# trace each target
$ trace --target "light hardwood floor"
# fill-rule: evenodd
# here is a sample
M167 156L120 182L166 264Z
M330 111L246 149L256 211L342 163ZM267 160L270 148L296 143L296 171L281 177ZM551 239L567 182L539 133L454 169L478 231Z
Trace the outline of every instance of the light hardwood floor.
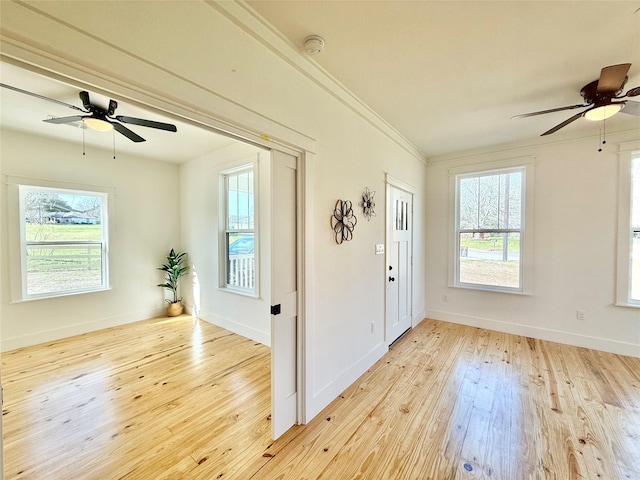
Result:
M209 324L185 317L155 319L2 354L5 474L7 479L197 479L282 480L304 479L439 480L468 479L640 480L640 359L620 356L426 319L403 338L387 354L308 425L295 427L276 443L269 440L269 349Z

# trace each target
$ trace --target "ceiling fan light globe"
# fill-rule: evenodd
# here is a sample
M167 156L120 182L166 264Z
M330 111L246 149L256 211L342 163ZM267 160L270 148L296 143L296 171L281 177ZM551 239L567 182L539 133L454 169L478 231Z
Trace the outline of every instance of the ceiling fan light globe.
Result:
M599 121L607 119L611 117L617 113L623 108L624 104L620 103L614 103L607 105L603 105L590 110L585 113L584 116L587 120L594 121Z
M83 119L84 123L90 128L96 131L103 132L111 131L113 129L113 125L110 122L97 118L88 117Z

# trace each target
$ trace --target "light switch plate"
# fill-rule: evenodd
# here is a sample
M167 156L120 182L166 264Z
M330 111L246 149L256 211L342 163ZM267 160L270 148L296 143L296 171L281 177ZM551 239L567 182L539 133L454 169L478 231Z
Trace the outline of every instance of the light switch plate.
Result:
M376 255L380 255L384 254L384 244L376 244L375 249L375 253Z

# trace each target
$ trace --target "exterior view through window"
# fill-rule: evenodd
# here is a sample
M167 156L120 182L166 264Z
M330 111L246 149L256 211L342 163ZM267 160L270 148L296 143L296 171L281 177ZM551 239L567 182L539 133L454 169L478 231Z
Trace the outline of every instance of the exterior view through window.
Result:
M107 194L99 193L28 186L21 185L19 189L21 210L22 292L23 298L38 298L107 289L107 253L106 210Z
M630 292L630 300L634 303L640 304L640 156L636 156L632 161L631 188L631 236L632 242L631 247L630 270L630 281L631 285Z
M457 200L456 219L456 239L458 255L456 274L456 285L503 290L522 290L522 263L521 246L523 235L523 214L524 168L507 170L459 175L456 180L456 196Z
M254 293L256 288L255 250L254 199L254 177L253 168L249 167L225 175L226 211L225 245L226 269L226 286L245 291L249 293Z

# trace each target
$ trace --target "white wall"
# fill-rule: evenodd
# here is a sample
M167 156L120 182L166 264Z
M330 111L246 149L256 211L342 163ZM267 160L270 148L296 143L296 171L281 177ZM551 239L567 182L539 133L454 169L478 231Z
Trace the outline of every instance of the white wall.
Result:
M178 194L179 170L177 165L119 155L113 160L113 153L87 148L87 156L82 156L82 146L28 135L8 130L1 130L0 154L2 158L2 177L12 175L89 185L107 186L115 189L113 227L110 232L110 261L114 282L109 291L14 303L10 303L9 256L18 254L9 249L7 215L2 216L1 232L2 236L0 268L2 278L0 296L2 312L1 330L3 350L11 349L155 316L165 312L163 290L155 286L162 281L162 273L156 270L171 247L179 248L179 198ZM2 205L7 206L7 186L2 182Z
M269 257L270 219L269 214L270 152L240 142L215 151L181 165L180 203L182 244L189 255L193 287L190 292L185 291L185 301L198 317L266 345L270 345L270 261ZM224 225L224 217L220 217L219 193L219 174L223 171L250 163L257 163L256 174L259 184L257 202L259 244L256 249L259 262L259 294L256 298L233 293L220 288L219 274L220 224Z
M572 139L531 146L511 145L471 152L461 152L432 159L428 171L427 206L427 258L426 293L429 317L619 353L640 356L640 309L615 306L615 268L616 264L618 159L616 144L640 138L640 130L609 135L603 152L598 152L597 136L581 139ZM518 295L477 291L448 287L447 272L449 257L449 192L448 171L450 167L527 156L535 156L533 295ZM575 314L578 309L586 311L586 321L578 321Z

